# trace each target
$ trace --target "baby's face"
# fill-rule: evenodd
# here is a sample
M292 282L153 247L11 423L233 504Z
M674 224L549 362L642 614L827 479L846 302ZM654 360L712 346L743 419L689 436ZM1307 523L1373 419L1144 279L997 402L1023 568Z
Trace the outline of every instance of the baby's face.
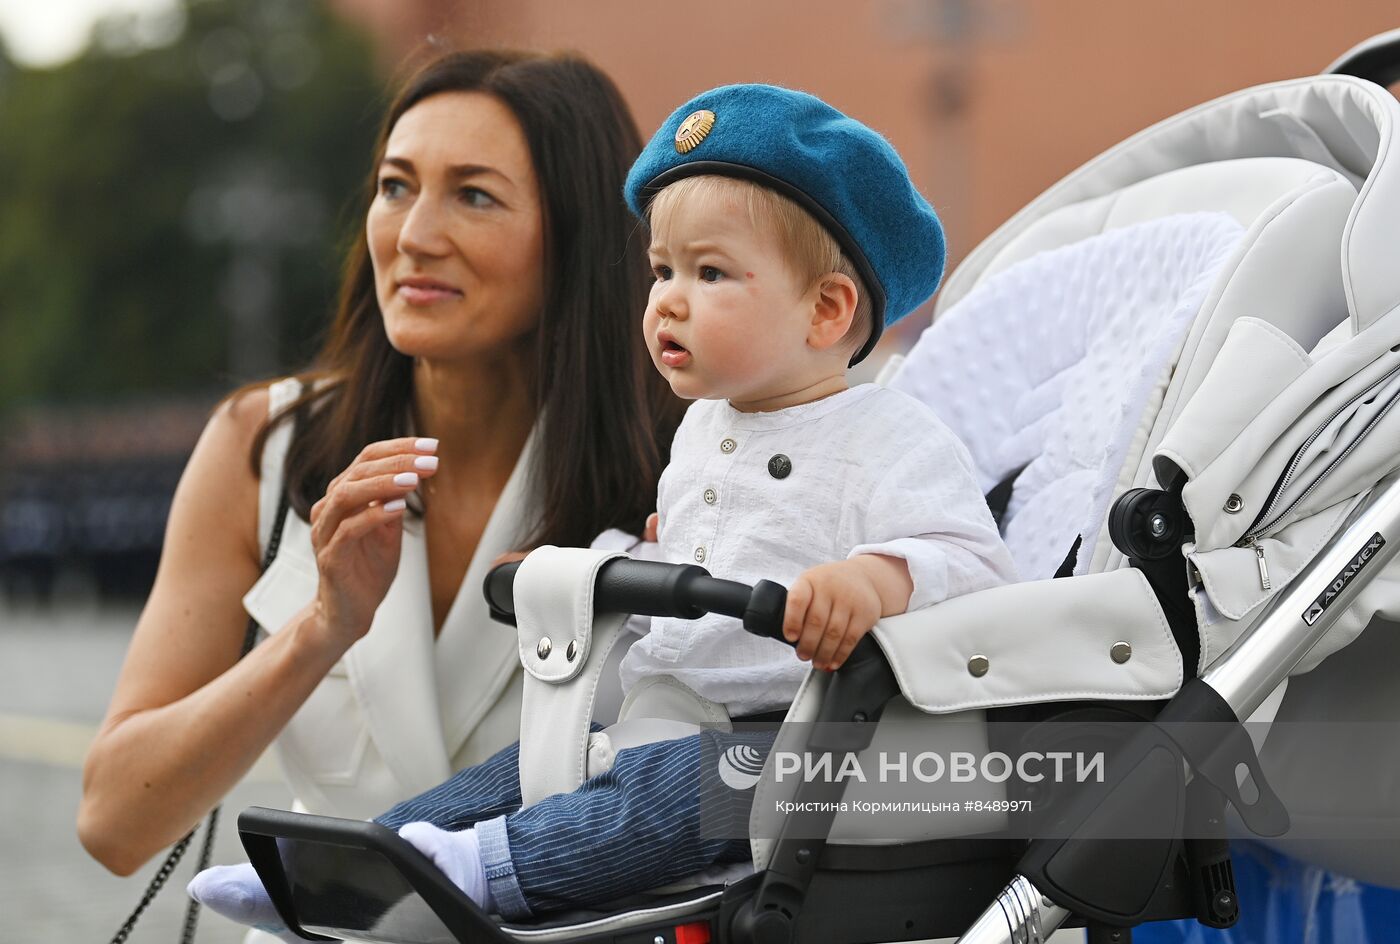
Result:
M727 399L740 409L786 395L805 385L811 357L806 342L812 314L811 300L787 264L775 236L764 226L755 226L738 196L724 195L718 199L687 199L653 218L649 254L654 280L644 318L644 334L654 363L678 396L687 399Z

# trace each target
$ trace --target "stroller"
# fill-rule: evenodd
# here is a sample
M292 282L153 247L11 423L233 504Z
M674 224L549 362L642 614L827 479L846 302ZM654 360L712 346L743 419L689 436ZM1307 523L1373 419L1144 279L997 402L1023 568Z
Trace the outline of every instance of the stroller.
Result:
M483 913L406 841L374 824L252 808L239 818L244 845L288 927L306 934L390 942L702 942L899 941L954 936L969 944L1042 941L1059 926L1087 926L1090 942L1127 942L1139 923L1184 917L1225 928L1239 915L1226 842L1227 803L1252 832L1279 836L1290 822L1240 721L1271 716L1290 675L1307 671L1357 638L1374 615L1400 616L1400 410L1400 270L1391 259L1400 202L1400 103L1380 85L1400 77L1400 30L1359 46L1323 75L1246 89L1165 120L1090 161L1026 207L972 252L944 286L932 328L879 379L929 403L968 446L1024 580L881 621L838 672L808 674L753 792L752 874L715 876L601 909L512 924ZM526 683L520 757L525 803L577 787L588 775L598 680L617 662L626 614L735 616L751 631L779 639L784 589L716 580L694 565L668 565L605 552L544 548L486 580L494 616L517 623ZM1029 723L1018 749L1045 744L1057 720L1102 722L1110 748L1101 779L1051 785L1048 797L1012 783L973 815L919 818L901 836L878 836L850 808L847 780L778 777L773 759L783 751L829 759L865 756L912 727L926 744L1006 748L997 721ZM613 745L727 722L676 696L623 707ZM1019 811L1032 798L1040 808L1031 839Z

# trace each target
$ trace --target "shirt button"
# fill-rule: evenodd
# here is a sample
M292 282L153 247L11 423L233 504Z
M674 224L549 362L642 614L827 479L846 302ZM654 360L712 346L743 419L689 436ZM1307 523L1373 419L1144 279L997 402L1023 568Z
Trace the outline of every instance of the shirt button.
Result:
M704 547L697 547L694 553L694 558L697 563L703 563L706 558L706 552Z
M704 500L707 504L712 505L716 504L717 500L717 492L712 488L705 489L703 494Z
M720 443L720 448L723 453L728 454L733 453L737 447L736 441L731 438L726 438Z
M771 476L777 479L786 479L792 470L792 464L789 458L783 454L776 454L770 458L768 465L768 470Z

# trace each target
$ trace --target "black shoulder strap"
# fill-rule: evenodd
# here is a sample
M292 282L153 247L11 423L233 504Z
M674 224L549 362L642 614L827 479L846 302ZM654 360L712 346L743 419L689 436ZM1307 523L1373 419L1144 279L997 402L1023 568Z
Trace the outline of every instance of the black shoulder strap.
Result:
M280 494L278 507L262 564L262 572L266 572L277 555L287 514L290 506L288 491L284 486ZM255 644L259 627L255 619L250 616L239 656L240 660L249 653Z

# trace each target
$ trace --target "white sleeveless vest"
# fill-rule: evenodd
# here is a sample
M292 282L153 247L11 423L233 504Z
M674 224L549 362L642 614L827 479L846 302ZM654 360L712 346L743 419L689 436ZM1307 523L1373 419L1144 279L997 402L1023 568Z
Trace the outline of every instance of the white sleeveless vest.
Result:
M368 819L446 779L453 771L480 762L518 737L522 680L513 628L490 621L481 588L490 564L499 554L514 549L525 520L533 432L495 507L438 637L434 640L426 550L421 519L407 518L399 570L366 636L353 645L317 687L276 739L277 756L299 807L316 814ZM307 522L288 512L277 558L242 600L247 611L269 633L275 633L314 597L319 580ZM262 459L259 504L259 544L265 549L282 489L283 461L290 441L291 423L282 423L269 435ZM288 378L271 386L269 410L278 411L298 395L298 381Z

